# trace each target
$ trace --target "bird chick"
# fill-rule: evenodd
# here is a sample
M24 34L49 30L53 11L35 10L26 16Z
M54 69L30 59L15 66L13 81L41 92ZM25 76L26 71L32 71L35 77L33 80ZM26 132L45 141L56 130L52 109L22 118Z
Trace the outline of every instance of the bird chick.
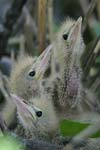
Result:
M58 133L58 126L59 120L56 114L56 112L53 104L51 100L47 100L49 99L48 96L41 94L41 96L37 97L33 97L27 101L27 100L24 99L24 100L17 96L13 94L12 93L12 98L16 100L17 108L17 113L19 121L19 123L15 131L16 134L23 137L29 138L42 139L51 141L55 139L55 138Z
M65 118L73 119L87 122L94 123L94 128L97 129L96 131L100 130L99 124L100 120L98 122L98 117L94 122L94 119L90 117L91 113L96 115L97 117L99 112L100 114L100 105L97 98L93 95L89 89L85 89L82 84L81 77L82 79L82 71L80 63L80 59L84 48L84 43L82 39L81 29L82 27L82 19L81 17L76 21L70 20L70 19L62 25L61 29L57 36L56 40L54 43L54 53L52 61L53 74L55 71L56 76L54 92L55 93L56 93L56 98L54 93L53 96L54 100L57 111L58 109L59 117L60 115L62 120L63 116ZM83 131L83 133L76 137L75 137L73 141L78 141L79 139L83 139L93 134L93 131L92 133L93 128L89 127L90 128L85 131ZM59 72L56 73L55 64L59 64ZM88 116L86 119L86 114L88 114Z
M93 94L90 91L90 90L83 87L81 79L82 77L82 70L80 61L82 53L84 49L84 43L82 37L81 28L82 30L82 19L80 16L77 21L76 21L69 19L62 25L60 30L53 44L53 48L52 67L53 80L52 80L54 83L54 93L56 92L56 99L53 95L54 101L53 99L54 103L56 100L56 105L60 108L67 110L66 113L69 109L75 111L75 109L79 112L77 113L88 111L96 111L96 106L98 107L97 109L100 109L97 98L94 98ZM59 71L56 70L56 65L58 65ZM55 79L54 77L55 75Z
M31 103L34 104L34 105L42 110L42 117L38 117L36 121L34 119L34 123L31 128L31 131L33 131L32 136L38 139L43 139L52 141L56 136L56 135L58 132L58 124L59 120L56 114L56 113L55 109L51 100L48 100L48 97L45 95L40 95L42 96L38 98L34 98L30 99Z
M82 70L81 71L80 62L80 58L83 51L83 45L84 45L81 34L81 28L82 18L80 18L76 21L69 19L62 25L60 30L58 34L57 35L54 45L54 55L52 60L52 64L53 72L57 72L54 70L56 66L53 65L58 64L59 68L58 79L56 80L60 80L58 82L58 94L59 100L58 100L60 104L61 105L66 107L66 105L71 107L75 107L79 101L81 87L80 83Z
M14 93L23 98L28 100L29 99L33 96L33 97L38 96L40 95L40 91L42 90L41 86L41 82L44 74L45 73L47 68L48 68L50 57L50 56L52 45L51 45L37 58L33 58L30 56L26 56L23 58L18 60L18 61L12 70L10 79L11 83L10 86L12 93ZM30 69L32 65L32 69L30 71ZM34 78L33 79L33 80L30 79ZM29 76L28 74L29 71Z

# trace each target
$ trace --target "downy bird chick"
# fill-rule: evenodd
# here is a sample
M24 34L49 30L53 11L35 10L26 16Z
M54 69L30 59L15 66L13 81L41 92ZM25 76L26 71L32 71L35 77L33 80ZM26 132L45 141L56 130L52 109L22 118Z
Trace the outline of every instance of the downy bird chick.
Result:
M43 73L44 74L46 69L47 69L49 64L50 56L52 45L51 45L37 58L33 58L30 56L25 56L21 59L17 60L19 61L17 62L12 70L10 79L11 83L10 85L11 91L11 92L16 94L21 97L28 100L29 99L33 96L33 97L38 96L40 96L41 87L40 84L43 77ZM30 73L28 77L27 75L29 71L30 70ZM32 72L30 69L30 66L32 66ZM33 78L34 78L34 80L30 80Z
M27 130L29 131L28 134L25 136L28 137L30 135L31 138L35 138L36 140L36 138L42 140L49 141L53 141L56 137L57 135L58 137L58 127L59 123L58 125L59 120L56 114L56 113L55 109L51 100L48 100L48 97L44 96L46 95L42 95L39 97L31 98L30 100L31 104L32 106L32 104L39 108L42 112L42 116L41 117L37 117L37 119L32 121L34 122L33 123L31 127L30 123L28 127L31 128ZM26 132L27 134L27 131Z
M56 67L55 64L58 64L59 68L59 73L56 75L58 76L57 79L58 80L57 84L59 84L58 87L58 102L61 107L70 108L78 107L78 106L80 102L81 83L80 85L81 75L82 71L80 65L80 58L83 51L84 46L81 34L81 26L82 18L80 18L76 21L69 19L62 25L60 30L58 34L57 35L54 45L54 53L52 61L52 65L53 71L54 72L56 73L55 68Z
M94 97L90 91L85 89L84 88L81 81L82 75L81 63L80 62L81 57L84 47L84 43L82 37L81 31L82 25L82 19L81 17L76 21L74 21L70 19L65 22L62 26L61 29L57 35L56 39L54 43L54 53L52 61L52 63L53 75L55 72L56 76L55 74L56 89L58 93L58 99L57 98L56 102L58 101L58 106L60 107L67 113L68 110L76 110L79 114L85 112L86 110L89 111L96 111L100 108L98 105L98 99L97 101L96 97L94 101ZM56 73L55 65L56 63L59 67L59 72ZM97 105L97 109L96 107ZM64 109L65 107L65 111Z
M55 106L58 111L59 116L61 116L61 120L63 117L66 118L72 119L94 123L94 125L92 128L91 126L81 133L73 139L73 141L77 141L86 138L91 135L100 130L99 123L100 125L100 118L98 121L100 110L100 105L97 98L94 95L89 89L85 89L82 84L81 80L82 76L82 71L80 63L80 59L84 48L84 43L82 39L81 29L82 27L82 19L81 17L76 21L70 20L70 19L65 22L62 26L60 31L57 36L56 40L54 43L54 53L52 61L52 67L53 71L56 75L55 86L56 84L55 88L54 93L57 93L55 98L55 94L53 95L54 101ZM57 73L56 73L55 68L55 64L58 64L59 68L59 72ZM97 116L97 118L91 117L92 116Z

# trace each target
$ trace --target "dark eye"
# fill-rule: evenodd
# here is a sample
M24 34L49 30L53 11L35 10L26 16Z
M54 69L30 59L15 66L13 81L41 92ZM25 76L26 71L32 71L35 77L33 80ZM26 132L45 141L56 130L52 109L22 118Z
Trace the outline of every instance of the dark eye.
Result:
M68 34L63 34L63 39L66 40L67 40L68 36Z
M33 75L34 77L36 73L33 69L33 71L29 72L29 76L33 77Z
M42 111L37 111L36 114L37 117L41 117L42 115Z

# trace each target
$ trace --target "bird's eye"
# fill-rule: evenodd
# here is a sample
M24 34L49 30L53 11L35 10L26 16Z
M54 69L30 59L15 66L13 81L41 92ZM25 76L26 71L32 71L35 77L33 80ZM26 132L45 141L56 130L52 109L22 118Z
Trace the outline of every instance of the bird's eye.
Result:
M37 111L36 114L37 117L41 117L42 115L42 111Z
M29 76L34 77L36 73L33 69L33 71L29 72Z
M68 39L68 34L63 34L63 39L66 40Z

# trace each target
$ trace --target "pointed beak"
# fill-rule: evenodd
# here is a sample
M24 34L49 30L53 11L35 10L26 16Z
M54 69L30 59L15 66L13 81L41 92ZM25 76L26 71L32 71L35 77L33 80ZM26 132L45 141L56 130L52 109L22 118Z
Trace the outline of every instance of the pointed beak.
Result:
M80 32L81 34L82 22L82 17L79 17L75 24L74 25L73 29L71 34L75 35L76 39L78 35Z
M71 48L73 51L77 51L77 45L80 45L78 43L80 39L81 35L82 23L82 17L79 17L78 19L73 26L68 38L68 41L71 42Z
M82 23L82 17L80 16L77 21L77 22Z
M75 29L79 34L81 32L82 24L82 17L79 17L75 25Z
M23 102L22 98L19 97L13 94L11 94L11 96L17 108L19 115L20 113L23 117L23 115L26 116L26 117L31 119L32 121L33 119L36 120L37 119L36 112L36 111L37 110L33 109L34 108L29 105ZM34 105L34 107L35 107L35 106ZM39 109L38 108L38 110L39 110Z
M51 54L52 46L53 48L52 44L48 46L44 51L38 58L36 62L36 73L35 78L36 80L40 80L42 77L45 71L49 64ZM32 66L32 70L31 68L28 74L28 78L29 78L29 74L34 70L33 68L35 67ZM35 77L31 77L31 81L33 78Z
M45 51L45 53L41 61L40 62L40 63L37 68L37 74L36 78L38 79L42 79L41 78L49 64L51 54L52 46L53 45L51 45L47 47Z

